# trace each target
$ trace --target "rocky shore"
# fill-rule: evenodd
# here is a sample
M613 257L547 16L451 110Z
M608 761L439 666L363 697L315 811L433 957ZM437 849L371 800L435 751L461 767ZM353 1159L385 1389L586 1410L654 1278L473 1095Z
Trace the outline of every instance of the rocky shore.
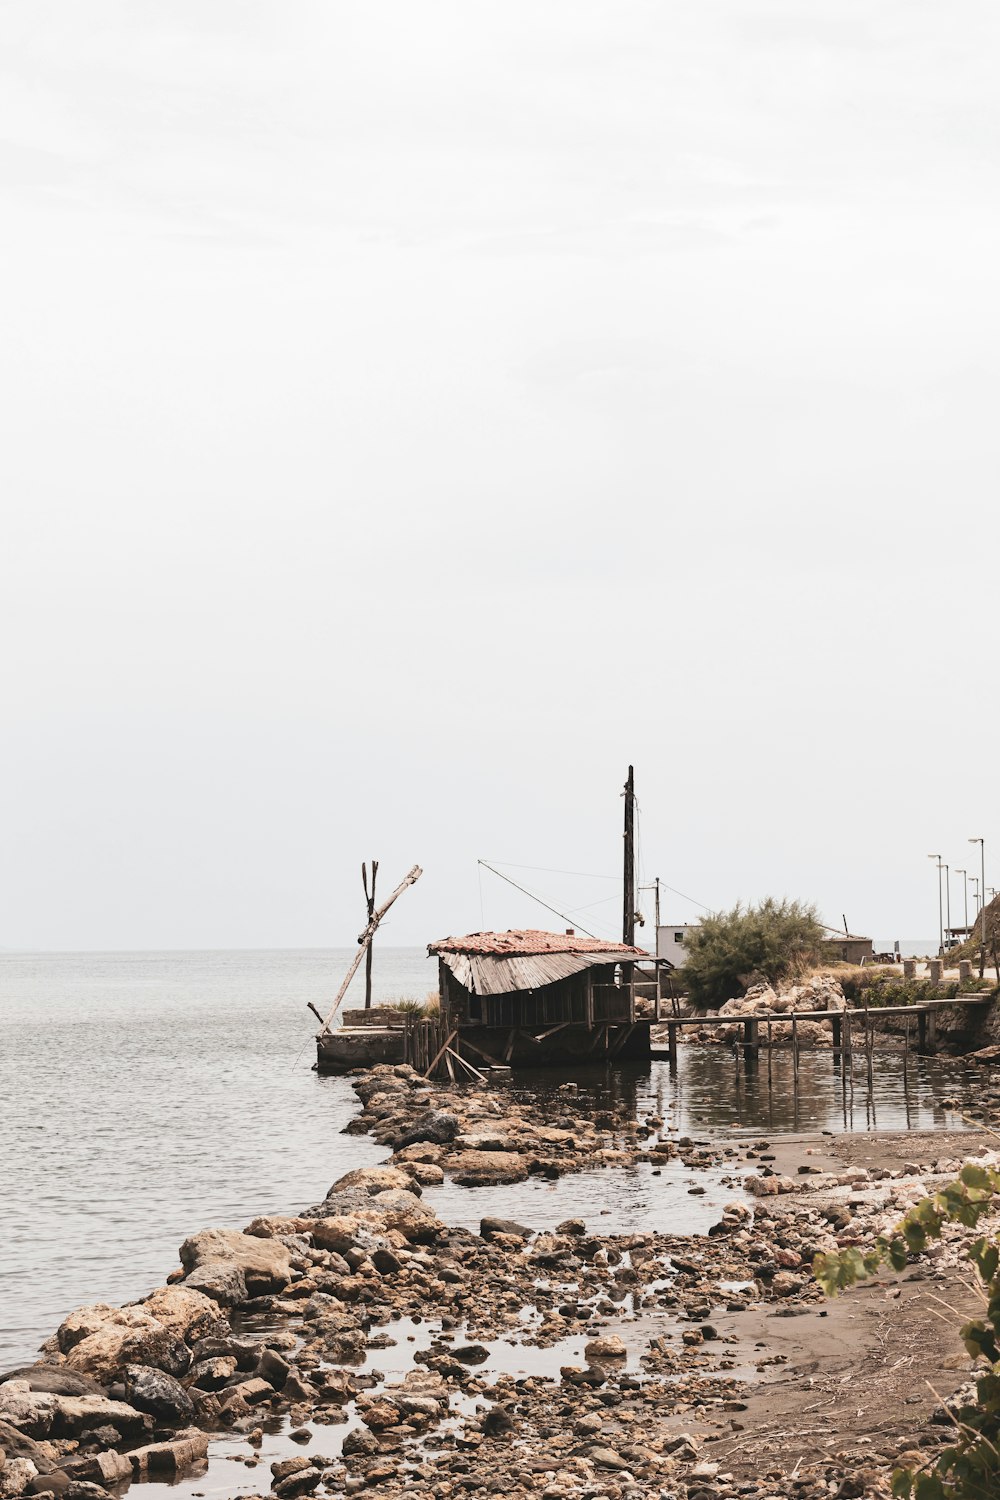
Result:
M949 1431L931 1419L937 1399L968 1378L969 1362L926 1294L967 1305L960 1241L954 1234L897 1277L886 1277L835 1303L825 1302L808 1269L816 1251L867 1243L970 1154L993 1154L994 1138L965 1133L780 1138L735 1144L678 1138L663 1118L596 1106L570 1084L547 1098L518 1099L510 1090L430 1085L406 1067L384 1067L354 1079L362 1110L348 1128L383 1144L387 1162L341 1176L322 1202L294 1216L255 1219L241 1232L210 1227L188 1238L163 1286L123 1309L99 1303L71 1312L32 1365L0 1375L0 1500L24 1494L100 1500L134 1482L172 1482L186 1494L452 1496L474 1492L594 1500L650 1495L686 1499L887 1496L889 1473L901 1454L927 1456ZM704 1173L730 1186L709 1234L610 1233L576 1218L551 1231L484 1214L477 1232L444 1223L425 1198L446 1179L471 1189L604 1167L612 1210L617 1173L640 1165L663 1172Z

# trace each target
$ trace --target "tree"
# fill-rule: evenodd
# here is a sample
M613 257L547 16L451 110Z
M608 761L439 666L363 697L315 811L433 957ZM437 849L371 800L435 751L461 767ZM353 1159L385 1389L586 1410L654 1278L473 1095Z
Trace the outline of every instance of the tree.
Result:
M818 958L824 931L814 906L797 900L767 898L755 906L738 903L730 911L710 914L696 927L688 931L682 977L695 1004L715 1006L744 993L754 974L762 975L773 984Z

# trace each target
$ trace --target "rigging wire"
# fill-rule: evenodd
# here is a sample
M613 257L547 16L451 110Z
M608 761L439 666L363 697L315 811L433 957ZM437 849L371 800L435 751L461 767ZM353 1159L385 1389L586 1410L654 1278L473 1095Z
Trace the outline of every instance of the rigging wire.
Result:
M493 863L510 868L527 869L545 873L551 873L612 881L620 884L622 880L622 875L613 876L589 872L583 872L537 866L506 861L497 861ZM479 860L480 864L487 864L487 868L494 868L484 860Z
M547 910L560 917L564 921L578 926L572 917L552 906L534 893L523 887L485 860L480 859L476 862L487 869L542 906ZM580 928L586 935L596 938L595 934L584 928Z

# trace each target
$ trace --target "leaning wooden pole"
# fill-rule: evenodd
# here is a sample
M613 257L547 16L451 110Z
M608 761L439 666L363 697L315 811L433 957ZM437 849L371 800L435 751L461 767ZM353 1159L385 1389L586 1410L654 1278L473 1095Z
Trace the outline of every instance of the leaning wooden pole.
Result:
M367 907L368 919L370 923L375 910L375 890L378 861L373 859L372 866L371 890L369 892L366 863L362 865L362 878ZM366 951L365 994L365 1010L371 1009L372 996L373 942L369 942Z
M329 1029L342 1001L381 920L402 893L419 879L423 872L419 866L415 865L385 903L373 913L365 930L359 937L359 949L346 974L329 1012L324 1020L317 1037L321 1037Z

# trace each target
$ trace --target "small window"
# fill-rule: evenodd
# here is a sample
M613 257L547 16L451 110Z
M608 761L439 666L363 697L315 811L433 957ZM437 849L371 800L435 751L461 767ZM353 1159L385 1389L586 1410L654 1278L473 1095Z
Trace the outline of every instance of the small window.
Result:
M683 932L675 932L674 938L675 942L682 943L684 936Z

